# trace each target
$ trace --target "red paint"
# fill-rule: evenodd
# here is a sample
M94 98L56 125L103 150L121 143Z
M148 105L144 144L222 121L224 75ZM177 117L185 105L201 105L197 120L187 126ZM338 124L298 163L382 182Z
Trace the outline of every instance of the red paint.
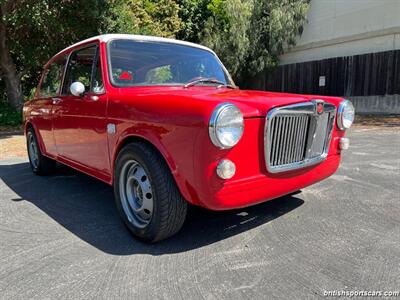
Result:
M295 171L277 174L268 173L265 166L264 153L264 134L265 116L273 107L320 99L338 106L342 98L240 90L202 86L196 86L186 89L181 86L124 87L118 88L111 85L109 77L105 42L97 41L100 46L100 53L105 93L94 100L91 94L80 97L58 95L60 102L53 105L54 98L39 99L38 95L32 100L26 103L24 108L25 126L29 124L34 127L39 138L42 152L48 156L112 185L114 163L119 150L128 139L141 139L147 141L157 148L166 161L184 198L192 203L217 210L247 206L287 194L326 178L335 172L340 162L339 138L345 135L335 125L327 160L318 165ZM226 150L220 150L212 144L208 132L208 124L212 111L220 102L231 102L239 107L245 117L245 127L243 137L234 148ZM232 179L222 180L216 176L215 169L218 162L224 158L232 160L236 165L236 173ZM82 44L61 52L49 62L82 46ZM107 133L107 126L111 123L116 125L116 134Z

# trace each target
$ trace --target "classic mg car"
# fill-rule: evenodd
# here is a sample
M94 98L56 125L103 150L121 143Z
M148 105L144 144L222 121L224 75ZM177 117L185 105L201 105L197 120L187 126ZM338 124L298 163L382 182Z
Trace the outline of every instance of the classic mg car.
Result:
M236 87L226 69L213 51L203 46L176 40L144 36L110 34L94 37L76 44L55 55L46 65L34 98L24 105L24 120L30 164L34 174L45 175L54 170L57 161L106 182L114 187L116 206L124 222L133 235L142 240L153 242L166 238L176 233L184 223L188 203L214 210L222 210L245 207L295 192L334 174L340 162L341 150L348 148L349 140L343 136L354 120L354 109L350 101L341 98L241 90Z

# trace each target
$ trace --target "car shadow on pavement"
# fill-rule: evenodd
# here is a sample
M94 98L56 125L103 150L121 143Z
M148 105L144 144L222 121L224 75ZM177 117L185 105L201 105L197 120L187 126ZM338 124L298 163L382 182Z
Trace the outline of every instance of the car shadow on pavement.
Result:
M86 242L100 250L113 255L129 255L137 253L156 255L182 252L202 247L241 233L272 221L302 205L304 201L294 196L287 196L243 209L217 212L195 207L190 207L188 217L181 231L173 237L155 244L145 244L134 239L123 225L115 207L112 188L104 183L64 166L60 166L55 174L51 176L43 177L33 175L27 162L10 165L0 165L0 179L19 197L11 197L17 206L24 201L32 203L69 231ZM27 226L34 226L34 224L27 224Z

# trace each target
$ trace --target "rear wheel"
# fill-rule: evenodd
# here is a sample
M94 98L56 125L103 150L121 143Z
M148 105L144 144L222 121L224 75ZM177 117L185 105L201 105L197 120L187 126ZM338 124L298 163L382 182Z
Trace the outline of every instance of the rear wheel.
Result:
M125 224L135 237L148 242L155 242L171 236L180 230L185 220L187 209L187 204L181 195L170 171L164 160L157 151L147 144L141 143L132 143L124 147L119 154L116 162L114 178L114 189L116 204L119 212Z
M30 165L33 172L38 175L46 175L51 173L55 170L56 166L56 162L50 158L46 157L41 153L39 145L33 128L30 127L27 133L27 148Z

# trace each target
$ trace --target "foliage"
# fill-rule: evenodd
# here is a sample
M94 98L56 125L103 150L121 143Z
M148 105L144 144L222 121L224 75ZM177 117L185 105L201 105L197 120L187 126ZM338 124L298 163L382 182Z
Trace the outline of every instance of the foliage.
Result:
M37 85L43 65L56 53L72 43L97 34L103 17L103 7L107 7L107 0L89 0L81 1L59 0L14 0L11 7L3 17L3 20L7 26L8 44L12 57L22 81L25 96Z
M309 0L271 0L267 1L247 0L212 0L207 7L212 14L205 23L205 27L200 37L200 42L215 50L235 79L241 83L262 71L277 65L279 56L285 48L294 45L296 37L301 31L309 5Z
M179 32L177 32L176 37L178 39L198 43L199 41L199 35L202 31L204 27L207 20L212 14L208 7L210 0L176 0L177 4L180 6L179 15L183 23L183 25Z
M180 7L174 0L168 0L114 0L110 2L110 9L109 14L106 19L105 28L107 32L115 32L136 34L151 35L165 37L175 37L175 34L182 28L183 24L179 16Z
M250 42L248 34L250 27L250 22L254 5L254 0L212 0L208 7L212 14L207 21L203 32L200 38L201 43L215 50L233 76L237 78L240 72L241 66L247 57L247 52L250 47Z
M269 68L274 67L278 64L278 57L283 53L285 48L295 45L296 39L302 32L306 14L309 6L309 0L272 0L259 5L254 6L253 15L251 21L251 29L249 32L249 37L251 44L256 46L249 48L247 60L244 64L246 68L242 70L242 74L255 74Z
M11 106L7 103L3 101L0 100L0 126L5 127L14 127L18 126L22 124L22 113Z
M285 47L289 47L295 43L295 38L301 31L310 0L101 0L0 0L0 25L5 24L7 37L6 42L14 65L22 84L24 96L29 97L37 85L43 66L54 54L73 43L100 33L133 33L176 38L207 45L217 53L237 82L241 83L260 72L276 65L279 57ZM0 94L3 95L6 87L0 77ZM156 76L167 76L161 73Z

